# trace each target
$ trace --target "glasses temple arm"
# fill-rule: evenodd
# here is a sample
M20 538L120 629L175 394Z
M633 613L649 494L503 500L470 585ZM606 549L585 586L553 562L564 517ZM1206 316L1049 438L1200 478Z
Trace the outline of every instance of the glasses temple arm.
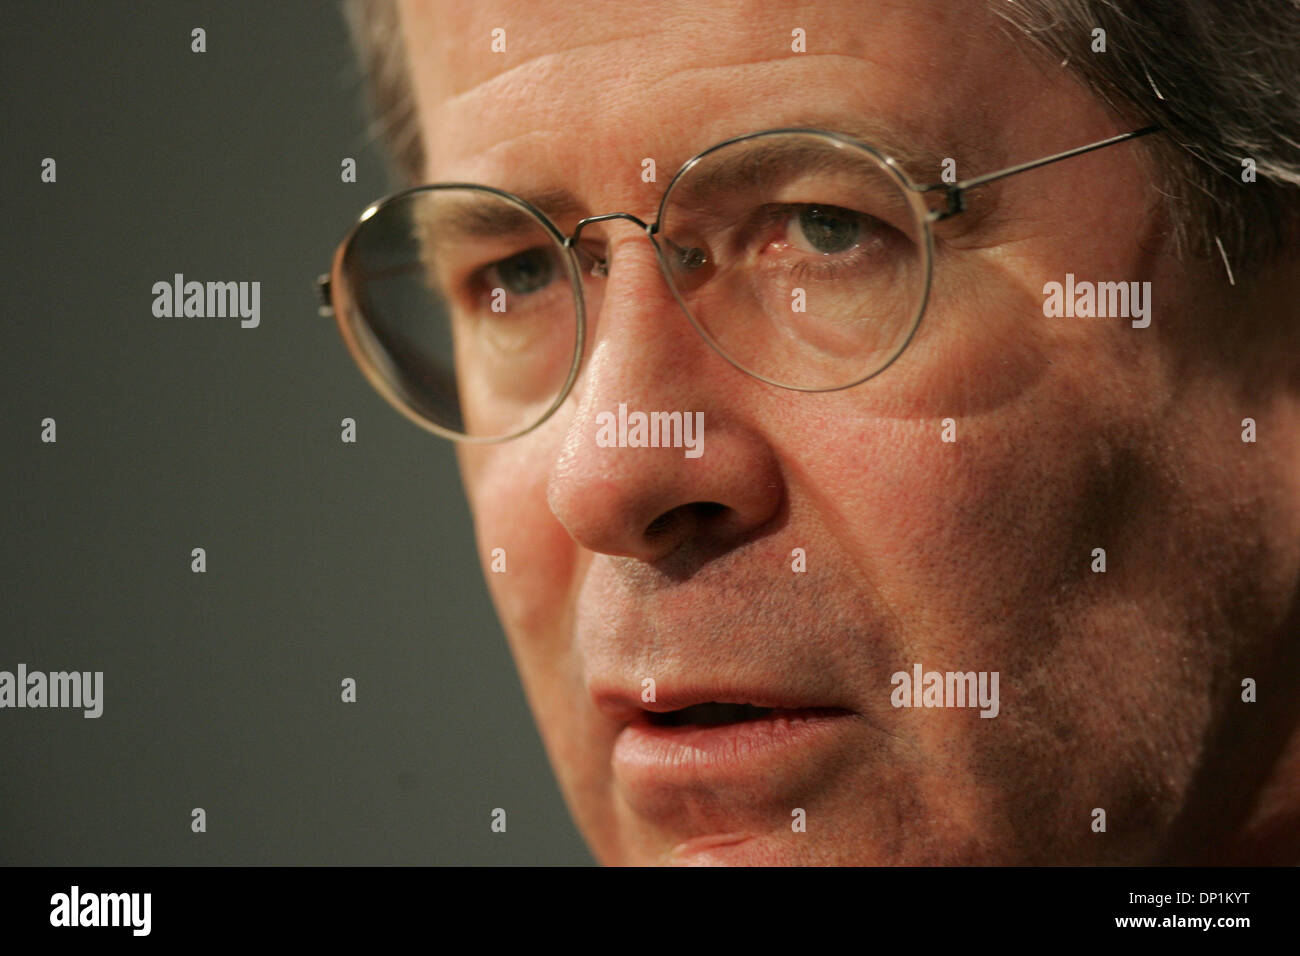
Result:
M917 187L918 192L944 190L947 197L947 208L931 210L931 221L939 221L964 210L963 194L969 190L1026 171L1034 169L1129 140L1161 131L1162 126L1153 125L1032 161L954 183L933 183Z

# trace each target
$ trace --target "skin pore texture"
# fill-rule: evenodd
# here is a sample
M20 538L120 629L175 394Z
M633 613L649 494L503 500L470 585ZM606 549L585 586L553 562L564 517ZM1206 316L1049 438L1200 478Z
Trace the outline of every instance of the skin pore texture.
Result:
M506 548L509 573L486 575L544 743L573 816L601 863L950 864L1300 861L1300 768L1297 720L1300 552L1300 360L1295 341L1300 269L1292 258L1228 285L1219 262L1174 260L1142 146L1129 142L1008 179L971 194L971 212L935 227L935 287L913 343L884 374L843 392L803 393L771 387L726 363L694 330L669 291L645 234L623 219L588 230L606 241L611 270L588 303L588 342L580 375L564 406L535 432L507 443L458 449L481 556ZM424 180L481 182L517 193L568 187L591 215L624 210L650 223L670 174L695 153L725 138L770 127L871 121L915 154L954 158L964 178L1129 131L1064 69L1015 44L983 6L943 2L513 3L408 0L400 8L427 159ZM643 679L654 678L660 710L711 700L835 708L851 713L794 745L724 766L702 763L659 774L618 755L620 736L643 709ZM708 439L698 460L671 448L598 447L596 414L627 407L703 411ZM929 671L999 671L1001 703L994 720L964 708L893 708L890 675L920 663ZM1045 318L1043 285L1077 278L1152 283L1152 325L1140 330L1121 318ZM938 181L939 167L907 169L917 182ZM658 183L641 181L642 158L656 159ZM1244 677L1258 681L1258 703L1242 703ZM790 52L793 28L806 31L807 53ZM1242 442L1242 419L1255 419L1259 441ZM506 52L490 52L495 27L506 29ZM1093 548L1106 549L1107 572L1093 573ZM807 572L791 571L793 549L805 549ZM941 441L943 419L955 420L956 442ZM1106 810L1106 832L1093 830L1095 808Z

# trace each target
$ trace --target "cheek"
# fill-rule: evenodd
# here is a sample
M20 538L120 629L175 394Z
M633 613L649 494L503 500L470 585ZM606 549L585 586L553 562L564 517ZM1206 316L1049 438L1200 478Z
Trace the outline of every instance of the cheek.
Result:
M517 655L525 648L541 650L562 640L567 613L567 602L576 569L577 547L550 510L546 496L547 460L536 452L541 434L497 446L462 447L459 452L462 474L473 514L478 552L488 586L510 642Z
M929 303L911 343L898 361L879 379L879 390L888 394L870 402L881 405L895 418L959 418L987 413L1016 402L1053 369L1050 356L1061 348L1060 328L1044 324L1040 285L1001 261L974 261L954 256L937 259Z
M1009 633L1012 625L1042 627L1065 586L1090 578L1091 548L1115 544L1141 498L1158 403L1132 400L1161 378L1152 340L1120 320L1066 320L1043 316L1043 265L974 253L947 261L920 330L899 361L878 378L825 404L814 421L798 423L797 479L824 514L824 525L866 577L883 586L912 616L903 619L951 632L959 625L973 635L974 617L986 622L985 634ZM836 436L809 447L807 437Z
M1149 430L1141 407L1116 405L1124 377L1142 370L1122 367L1105 335L1080 340L1078 331L1027 326L1023 306L1017 311L975 308L969 317L946 315L945 320L968 319L982 334L956 334L892 383L882 376L881 389L895 388L886 414L840 414L839 440L800 445L795 479L822 513L821 524L860 572L886 595L911 634L963 643L981 632L990 646L1011 638L1016 630L1047 628L1065 587L1090 579L1093 547L1114 545L1143 483L1136 477ZM935 367L927 360L941 353L951 361ZM801 437L827 433L821 428L804 428ZM1097 374L1112 384L1110 389L1097 389Z
M850 553L868 575L877 580L907 610L908 630L941 628L935 636L949 632L958 620L971 624L971 617L1005 619L1039 609L1059 584L1087 570L1087 522L1077 508L1089 493L1089 457L1070 442L1079 429L1067 420L994 423L976 418L955 420L956 441L943 443L938 424L910 425L911 441L888 456L864 454L879 461L849 506L857 511L840 525L853 530ZM863 436L858 445L865 450L875 445L874 436ZM1061 454L1044 456L1042 448L1062 449Z

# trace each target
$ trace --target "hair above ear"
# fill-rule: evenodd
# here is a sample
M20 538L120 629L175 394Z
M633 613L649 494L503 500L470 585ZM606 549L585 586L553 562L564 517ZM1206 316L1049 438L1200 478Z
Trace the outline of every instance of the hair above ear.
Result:
M1288 0L993 0L992 10L1006 21L1013 36L1026 38L1054 62L1069 66L1125 123L1158 123L1165 132L1143 142L1164 199L1175 251L1222 261L1238 278L1295 243L1300 225L1300 4Z

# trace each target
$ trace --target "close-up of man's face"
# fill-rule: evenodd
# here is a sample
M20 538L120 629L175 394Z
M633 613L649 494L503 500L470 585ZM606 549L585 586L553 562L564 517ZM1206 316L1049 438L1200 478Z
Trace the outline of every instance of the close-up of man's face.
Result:
M1113 108L1068 65L1016 32L986 4L928 0L601 3L404 0L397 8L422 164L412 182L480 184L535 202L566 237L587 217L626 213L582 228L582 277L585 335L570 390L549 417L510 440L456 446L485 577L560 788L582 834L602 864L975 864L1293 862L1300 858L1297 632L1300 627L1300 276L1294 244L1231 276L1228 255L1179 255L1164 178L1170 134L1158 131L985 184L924 232L869 198L798 193L799 182L836 182L830 163L808 159L804 178L771 173L772 197L708 232L727 200L674 199L662 231L648 236L675 171L709 147L762 130L816 129L868 144L914 184L965 181L1146 127ZM857 383L785 381L794 356L824 372L867 314L809 332L831 288L874 289L877 308L924 315ZM694 449L624 440L632 412L676 412L699 425ZM564 278L515 260L510 310ZM698 277L668 282L668 238L709 252ZM1128 310L1118 315L1081 306L1084 283L1124 283ZM455 349L466 416L481 401L463 328ZM869 257L874 286L843 278L853 254ZM925 212L945 197L899 190ZM775 373L736 360L736 351L773 360Z

